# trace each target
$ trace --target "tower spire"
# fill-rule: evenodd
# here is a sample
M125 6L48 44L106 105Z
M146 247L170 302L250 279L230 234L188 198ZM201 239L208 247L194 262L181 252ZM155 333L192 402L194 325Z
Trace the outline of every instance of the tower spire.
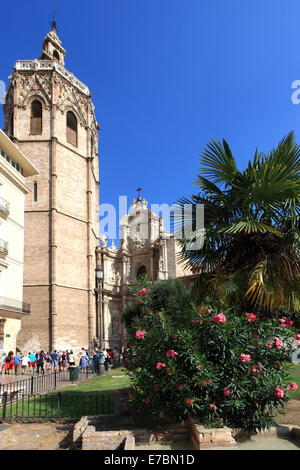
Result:
M51 24L52 28L53 29L51 30L56 32L56 28L55 13L55 9L54 5L52 9L53 11L53 18Z

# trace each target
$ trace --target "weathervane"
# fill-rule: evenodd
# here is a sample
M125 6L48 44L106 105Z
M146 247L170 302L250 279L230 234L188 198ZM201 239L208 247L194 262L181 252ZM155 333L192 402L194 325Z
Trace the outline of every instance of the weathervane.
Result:
M55 14L55 8L54 5L52 8L53 12L53 19L51 23L52 29L52 30L56 31L56 27Z

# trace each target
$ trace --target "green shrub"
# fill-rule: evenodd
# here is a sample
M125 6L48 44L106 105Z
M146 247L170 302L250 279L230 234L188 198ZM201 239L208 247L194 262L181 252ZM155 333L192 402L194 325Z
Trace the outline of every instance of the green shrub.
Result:
M183 307L183 314L179 322L179 311L172 299L164 299L164 304L170 311L153 309L155 286L136 292L137 300L140 306L141 317L133 321L132 352L128 367L131 380L131 401L139 409L150 410L154 415L163 420L181 420L189 415L199 417L203 424L212 426L225 425L250 431L262 430L274 425L274 415L287 405L290 385L285 364L295 336L290 327L282 328L287 325L276 320L261 322L251 314L236 315L228 311L218 312L206 305L196 309L188 299ZM164 289L162 283L157 292L163 295Z

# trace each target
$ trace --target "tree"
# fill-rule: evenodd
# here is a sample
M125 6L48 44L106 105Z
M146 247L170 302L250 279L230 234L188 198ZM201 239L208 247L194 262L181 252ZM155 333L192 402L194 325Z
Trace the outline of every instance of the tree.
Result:
M253 159L244 171L239 170L227 142L211 141L202 152L200 174L194 183L201 191L189 199L180 197L178 205L181 210L185 204L190 204L192 209L198 204L204 204L204 230L196 228L194 236L189 236L189 226L195 226L195 211L191 210L189 215L182 224L181 215L175 219L181 234L181 254L188 267L199 273L199 277L193 291L196 298L200 299L209 293L222 304L228 306L233 304L244 311L256 310L268 314L282 308L292 312L300 312L299 209L300 183L300 152L292 131L268 154L256 152ZM196 242L201 242L202 247L194 250Z

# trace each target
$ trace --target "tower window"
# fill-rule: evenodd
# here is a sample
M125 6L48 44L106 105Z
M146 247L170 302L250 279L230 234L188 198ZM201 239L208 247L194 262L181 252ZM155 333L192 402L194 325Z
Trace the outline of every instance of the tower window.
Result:
M34 182L34 193L33 191L34 195L33 193L34 198L34 202L37 202L37 182Z
M53 54L53 58L59 61L60 59L59 52L58 54L57 50L54 50Z
M31 118L30 129L30 133L35 135L38 134L42 134L42 104L37 100L36 100L32 102L31 107Z
M77 120L75 115L70 111L67 114L67 142L71 144L76 147L77 147Z

